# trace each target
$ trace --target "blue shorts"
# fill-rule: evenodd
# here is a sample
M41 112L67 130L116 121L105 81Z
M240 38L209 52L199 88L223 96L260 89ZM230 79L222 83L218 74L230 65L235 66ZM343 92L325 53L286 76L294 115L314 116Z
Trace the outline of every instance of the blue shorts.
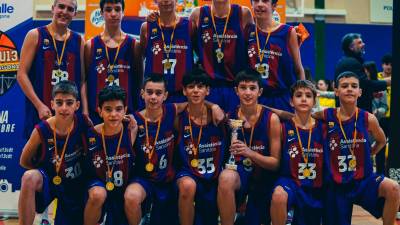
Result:
M379 187L384 178L383 175L372 174L372 175L359 181L355 181L351 183L338 185L332 183L327 185L326 194L324 199L325 203L323 217L323 225L335 225L339 224L344 225L350 225L351 221L353 204L359 205L370 213L375 217L378 218L382 217L384 202L385 202L384 198L378 196L379 192Z
M236 109L239 104L239 99L235 92L233 87L212 87L214 88L210 88L210 93L206 98L206 100L219 105L225 112L232 112Z
M290 105L290 101L291 99L289 91L287 94L274 95L268 96L260 96L258 99L258 103L264 105L274 108L282 110L289 112L294 112L294 108Z
M270 212L270 208L272 193L275 181L275 175L271 173L268 178L264 176L262 179L254 180L250 174L247 183L248 181L248 198L246 206L245 217L245 224L252 225L267 224L271 224Z
M241 204L246 198L249 191L249 184L250 176L252 175L252 171L248 171L249 167L246 167L242 164L238 164L237 167L237 171L239 175L240 180L240 184L241 184L239 189L236 193L236 204L237 206Z
M276 183L275 187L281 186L288 195L288 199L287 210L294 208L294 216L292 224L295 225L319 225L321 224L323 204L322 202L324 193L322 188L300 187L290 178L280 178Z
M104 222L105 225L111 225L115 224L122 225L127 225L128 223L125 213L124 206L124 194L125 188L120 188L114 187L116 188L112 191L107 191L107 196L102 208L102 213L101 220L98 222L100 223ZM96 179L89 181L89 189L96 186L105 188L105 185L103 181ZM104 217L105 215L105 221L103 221Z
M36 192L36 211L41 214L56 197L58 199L55 220L55 224L60 225L66 225L83 224L84 198L84 191L81 187L83 183L77 180L73 185L70 181L68 184L62 183L59 185L54 185L51 178L42 170L38 169L42 176L43 180L42 192Z
M137 183L142 186L146 193L146 197L145 201L143 205L147 208L151 210L150 225L159 225L166 224L166 220L170 225L178 224L177 191L177 187L175 182L162 183L158 183L152 182L144 178L136 177L138 178L133 179L133 183ZM146 212L143 212L142 215L146 215Z
M195 204L195 225L218 225L218 219L217 196L217 180L206 180L195 176L187 171L181 171L176 175L177 179L187 176L191 178L195 181L196 185Z

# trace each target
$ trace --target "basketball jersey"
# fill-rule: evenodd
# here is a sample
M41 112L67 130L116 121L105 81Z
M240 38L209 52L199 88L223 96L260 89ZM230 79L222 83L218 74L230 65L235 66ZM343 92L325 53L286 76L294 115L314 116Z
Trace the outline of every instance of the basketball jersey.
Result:
M282 127L283 139L283 143L281 163L281 176L289 177L299 186L303 187L318 188L322 186L323 182L324 145L326 134L326 128L321 121L315 120L315 124L312 129L310 149L307 149L308 145L309 129L304 129L298 128L300 138L303 146L303 150L301 150L295 125L291 119L283 123ZM308 157L308 163L305 162L305 157ZM302 157L304 152L304 158Z
M187 71L191 71L193 63L193 52L191 38L191 22L186 18L180 18L176 26L174 33L171 50L169 54L169 61L171 64L171 69L164 68L164 66L167 61L167 55L164 49L164 43L162 37L162 33L163 31L166 48L168 49L171 42L171 36L173 32L173 27L162 27L162 31L157 22L147 22L147 40L145 56L145 72L144 74L145 78L152 73L163 74L167 81L167 92L172 93L182 90L182 80L184 75Z
M264 92L269 95L277 94L289 91L291 86L297 79L294 68L294 63L292 55L291 56L289 45L290 33L293 27L282 23L275 31L271 32L269 39L265 47L265 44L268 34L258 29L258 33L260 48L263 49L264 56L261 65L265 68L265 72L261 74ZM257 45L256 34L255 30L257 25L253 24L249 24L245 29L245 38L247 46L247 50L248 62L253 69L257 69L260 64L259 54L259 49Z
M238 139L244 142L248 145L251 143L250 149L259 153L265 156L270 156L269 135L270 126L270 122L272 114L269 110L264 107L263 106L259 117L254 127L253 136L252 140L250 141L251 132L252 128L244 128L238 130ZM241 156L236 156L236 161L237 165L242 164L247 172L251 172L252 174L251 178L256 181L267 181L264 179L269 179L267 170L266 170L252 162L249 164L245 157ZM230 114L230 119L238 119L238 110Z
M83 175L82 177L83 161L83 157L86 147L86 131L89 123L83 116L75 115L74 118L74 124L69 137L64 156L64 158L61 163L59 173L56 172L56 161L61 159L61 155L67 136L60 136L56 134L56 144L54 141L54 137L53 130L45 119L35 126L40 136L41 144L38 150L37 158L38 162L38 168L42 169L48 175L50 179L58 175L63 179L61 185L66 186L71 185L75 186L78 185L82 185ZM57 154L54 153L57 148Z
M51 109L51 102L52 98L51 93L54 85L63 80L69 80L74 81L79 89L81 84L81 55L80 53L81 45L83 45L81 37L78 33L71 31L66 43L63 57L62 58L60 68L57 65L57 52L60 58L64 42L56 40L57 51L54 48L53 39L46 26L36 28L38 29L38 41L37 45L32 47L36 48L36 53L31 65L28 76L35 92L38 97L45 105ZM36 108L34 106L28 98L26 98L26 107L25 136L29 137L30 134L34 125L40 122ZM60 69L61 73L57 73L58 69Z
M226 132L221 122L219 126L215 126L212 121L208 122L207 125L203 125L201 138L197 150L198 155L194 156L193 147L196 147L198 142L198 137L200 130L200 125L196 124L192 119L191 121L193 138L193 142L190 133L189 117L187 110L186 110L180 114L179 119L180 119L179 150L180 158L182 162L182 169L189 172L197 177L209 180L217 178L223 166L224 154L226 147ZM191 161L196 158L198 163L197 167L191 166ZM208 110L209 116L212 111Z
M123 190L128 184L129 178L131 178L134 166L134 153L131 140L131 133L127 124L123 124L123 132L118 155L116 153L121 132L110 136L104 135L106 150L106 154L103 147L102 135L96 131L94 127L90 128L88 132L88 152L87 157L89 161L91 175L105 183L107 182L107 161L112 171L112 180L116 189Z
M173 180L175 176L175 170L173 166L174 151L176 142L176 135L174 131L174 123L176 112L175 104L167 104L163 106L163 114L161 120L159 133L157 142L154 147L154 142L158 126L158 122L148 122L148 127L149 143L153 146L154 152L150 160L148 160L148 155L146 152L146 137L145 118L138 112L135 113L135 117L137 121L138 131L137 137L135 143L135 149L137 157L137 166L140 176L144 177L153 182L168 182ZM146 171L145 168L149 162L153 165L153 171Z
M200 14L197 33L197 47L199 60L207 74L213 79L221 80L231 82L234 80L236 74L246 67L246 63L243 59L245 52L245 47L242 28L241 29L242 19L242 8L240 5L232 4L229 18L220 18L214 17L217 33L216 33L212 22L210 6L204 6L200 8ZM224 54L223 60L219 63L216 56L216 51L218 48L217 35L222 44L221 49ZM226 20L229 19L225 35L222 36Z
M325 156L327 157L325 161L327 166L328 178L339 184L344 184L349 183L355 180L360 180L371 175L373 171L371 156L371 146L368 135L368 112L361 109L360 108L356 125L357 133L354 148L354 153L356 160L356 167L350 167L350 160L354 159L354 158L350 151L353 141L353 136L355 121L355 115L351 118L342 122L343 128L348 140L347 142L341 130L337 116L337 108L329 108L324 110L324 117L328 125L328 147Z
M113 63L117 48L108 48L110 63L108 60L106 54L106 46L100 35L99 35L91 39L91 51L90 55L91 63L90 61L87 77L87 90L89 111L92 115L97 112L98 102L98 93L107 85L111 86L116 85L122 87L126 92L126 99L125 104L128 109L128 113L134 113L134 104L136 104L136 97L140 94L134 91L135 84L134 69L134 54L135 40L131 36L127 35L120 45L119 53L112 71L109 71L109 64Z

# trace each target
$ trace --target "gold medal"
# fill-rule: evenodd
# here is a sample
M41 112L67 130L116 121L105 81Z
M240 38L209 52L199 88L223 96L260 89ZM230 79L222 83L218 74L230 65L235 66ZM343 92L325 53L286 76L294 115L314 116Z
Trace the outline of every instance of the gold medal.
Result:
M116 78L112 75L109 75L107 79L108 79L108 82L112 83L115 79Z
M252 166L252 162L250 158L246 158L242 161L244 166L248 167Z
M218 63L221 63L223 58L224 58L224 54L220 48L219 47L216 51L216 55Z
M146 164L145 168L147 172L150 172L154 170L154 165L150 162Z
M199 167L198 166L198 160L196 159L192 159L191 162L191 166L195 168Z
M349 167L352 168L356 168L357 163L356 159L351 159L349 162Z
M164 64L164 70L170 70L172 66L172 64L168 59Z
M60 185L62 181L62 178L61 177L57 175L58 176L53 177L52 182L54 183L52 184L59 185Z
M55 76L60 77L62 76L62 72L59 68L58 70L55 70Z
M114 183L110 181L109 180L106 184L106 189L109 191L113 191L115 187Z
M260 74L264 74L266 70L264 66L260 65L258 66L257 66L256 70L257 68L257 70Z
M311 174L310 170L307 168L306 167L303 171L304 178L305 177L309 177Z

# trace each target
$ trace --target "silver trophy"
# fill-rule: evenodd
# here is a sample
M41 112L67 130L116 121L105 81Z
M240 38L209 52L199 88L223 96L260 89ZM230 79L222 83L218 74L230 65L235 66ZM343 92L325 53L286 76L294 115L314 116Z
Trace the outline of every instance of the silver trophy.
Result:
M229 120L229 124L232 130L231 139L231 143L232 143L238 139L238 129L241 129L243 125L243 120L239 120L231 119ZM229 158L228 163L224 164L226 169L237 170L237 166L235 162L235 158L233 154L231 152Z

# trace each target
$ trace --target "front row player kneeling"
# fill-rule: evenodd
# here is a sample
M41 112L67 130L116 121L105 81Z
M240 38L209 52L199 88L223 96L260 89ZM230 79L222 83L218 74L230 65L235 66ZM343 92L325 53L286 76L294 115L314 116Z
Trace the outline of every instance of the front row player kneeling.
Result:
M70 225L83 224L83 217L84 199L85 189L81 187L85 182L82 169L85 144L85 133L90 123L76 113L80 105L78 98L78 90L75 84L70 81L61 81L53 87L51 104L52 108L55 112L55 116L43 121L36 125L29 139L24 147L20 160L21 167L30 169L23 174L18 206L19 216L19 224L25 224L29 225L33 224L35 216L35 211L40 213L44 211L53 200L57 198L58 202L55 220L55 224L66 224Z

